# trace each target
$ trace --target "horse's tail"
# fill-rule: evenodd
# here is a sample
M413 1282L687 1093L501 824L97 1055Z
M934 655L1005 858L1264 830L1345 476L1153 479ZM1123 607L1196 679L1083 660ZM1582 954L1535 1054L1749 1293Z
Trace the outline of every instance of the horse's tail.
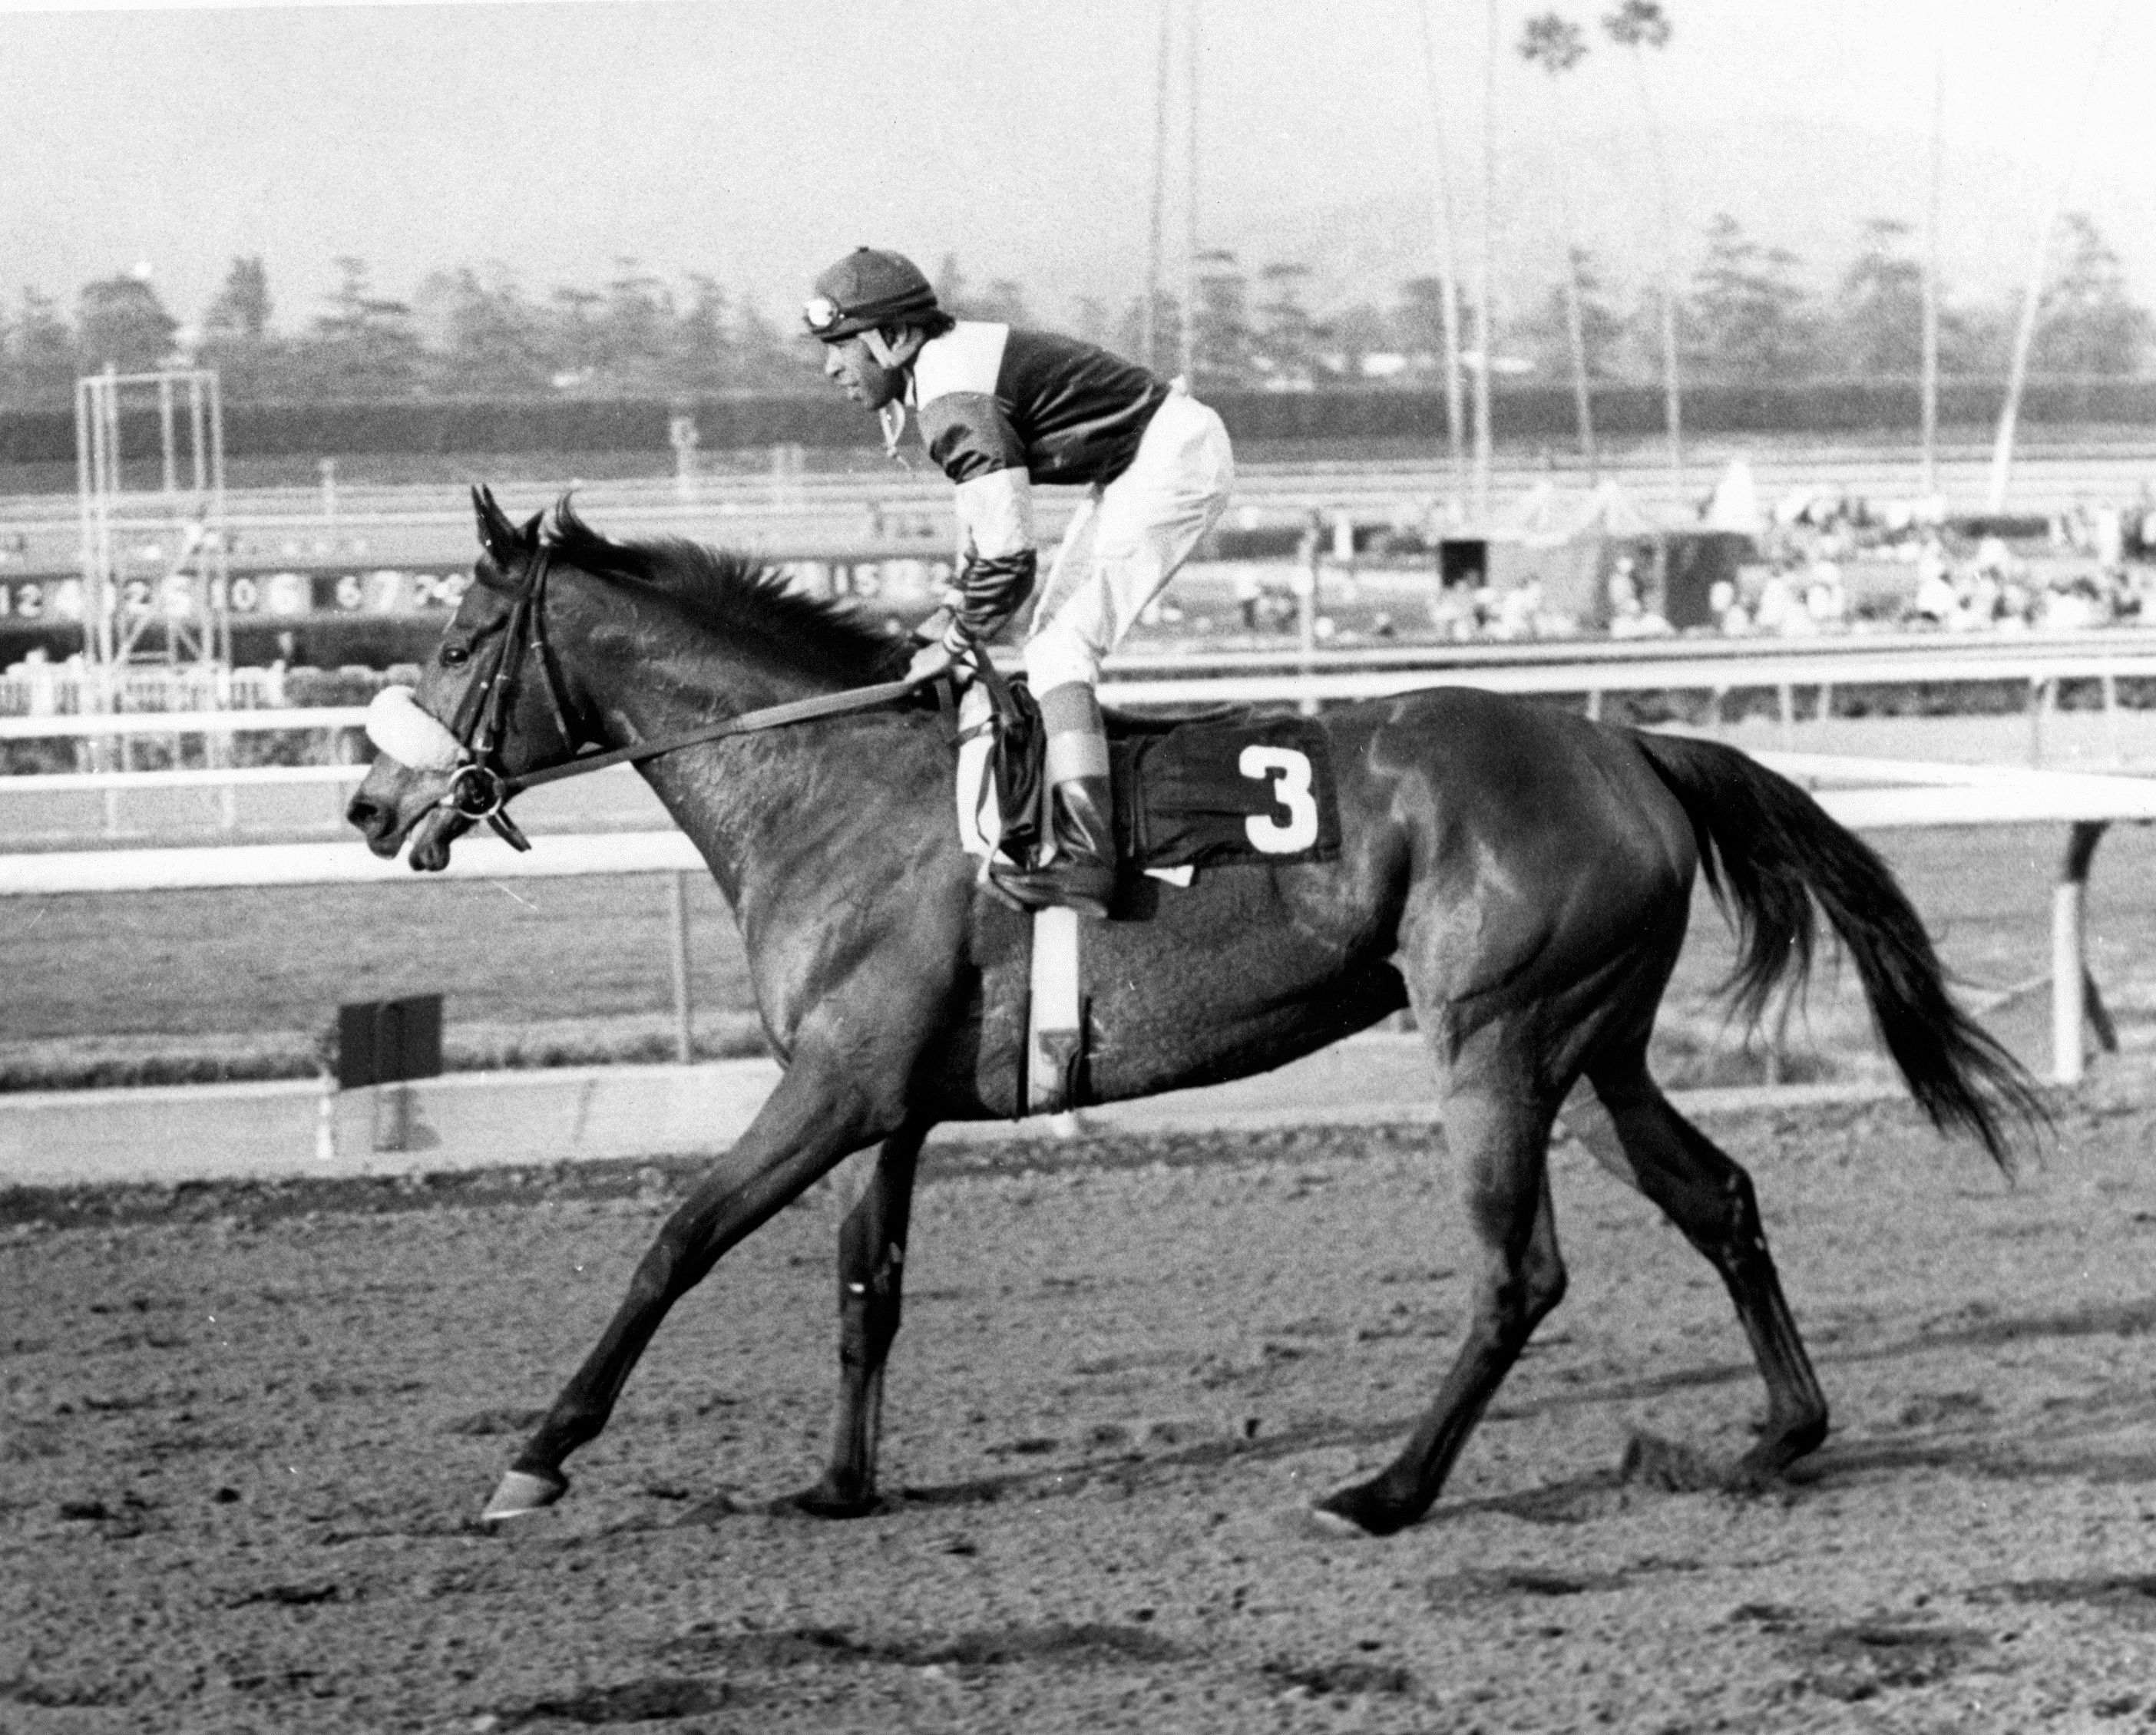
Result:
M1791 977L1800 988L1810 969L1815 929L1815 901L1850 952L1881 1038L1917 1101L1936 1126L1974 1132L2003 1168L2010 1159L1999 1111L2031 1127L2050 1118L2034 1082L2018 1062L1949 998L1943 969L1921 919L1885 863L1871 848L1829 816L1806 792L1731 747L1685 737L1638 733L1643 753L1691 819L1708 885L1737 930L1740 957L1730 983L1739 1013L1756 1024L1778 983Z

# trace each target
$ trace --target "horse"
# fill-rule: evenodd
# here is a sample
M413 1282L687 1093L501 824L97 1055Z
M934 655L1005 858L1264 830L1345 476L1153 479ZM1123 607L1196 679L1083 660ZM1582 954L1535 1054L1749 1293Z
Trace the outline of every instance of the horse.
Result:
M1730 1477L1753 1486L1775 1477L1825 1439L1830 1411L1779 1282L1748 1173L1676 1110L1649 1072L1647 1047L1702 871L1738 935L1733 1007L1754 1026L1771 995L1810 972L1820 912L1851 957L1887 1050L1936 1127L1974 1135L2003 1166L2012 1128L2046 1114L2028 1075L1953 1003L1925 927L1884 862L1794 785L1723 744L1604 725L1548 705L1441 686L1322 711L1339 806L1340 849L1330 859L1207 868L1186 890L1127 875L1108 921L1087 925L1088 1101L1106 1101L1219 1081L1273 1068L1409 1007L1434 1063L1442 1123L1479 1264L1466 1335L1410 1436L1383 1470L1317 1502L1312 1521L1348 1533L1389 1534L1425 1517L1499 1383L1565 1290L1547 1157L1558 1116L1600 1163L1656 1205L1722 1277L1767 1389L1764 1426ZM876 1459L886 1360L899 1327L910 1204L923 1139L938 1122L1022 1116L1030 937L1027 920L992 896L960 844L953 793L956 728L932 695L892 685L906 642L743 557L675 541L614 542L583 522L567 499L520 526L475 490L480 551L470 585L411 697L436 749L378 756L347 809L372 851L428 871L521 779L630 757L706 861L742 931L762 1024L783 1075L745 1134L700 1178L656 1234L602 1336L516 1454L483 1512L495 1522L539 1510L567 1491L564 1460L600 1433L631 1371L670 1309L735 1245L852 1155L860 1188L839 1229L839 1404L827 1468L791 1507L831 1518L879 1510Z

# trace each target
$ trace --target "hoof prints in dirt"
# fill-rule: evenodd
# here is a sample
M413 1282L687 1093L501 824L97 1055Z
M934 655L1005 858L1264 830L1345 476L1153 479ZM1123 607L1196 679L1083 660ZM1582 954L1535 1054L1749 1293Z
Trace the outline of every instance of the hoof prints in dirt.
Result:
M1416 1681L1411 1671L1402 1666L1359 1661L1304 1666L1276 1661L1264 1665L1262 1673L1282 1686L1287 1696L1312 1697L1368 1695L1410 1696L1415 1691Z
M1979 1601L2005 1600L2047 1604L2077 1604L2097 1608L2139 1624L2156 1625L2156 1573L2095 1575L2011 1582L1978 1594Z
M0 1704L10 1703L44 1709L69 1710L110 1707L130 1704L150 1686L147 1679L131 1678L124 1682L105 1682L95 1685L38 1681L21 1678L0 1683Z
M234 1609L259 1604L304 1606L352 1599L352 1594L336 1582L326 1580L300 1584L279 1584L259 1589L235 1591L224 1597L223 1606Z
M544 1417L544 1410L503 1407L481 1410L445 1424L444 1431L453 1435L473 1437L485 1437L507 1434L522 1434L531 1430Z
M1180 1661L1186 1654L1185 1648L1140 1625L1051 1623L970 1631L944 1640L866 1640L839 1629L814 1627L741 1634L690 1633L662 1647L662 1655L735 1667L772 1668L834 1663L884 1664L905 1667L978 1667L1037 1661L1079 1667Z
M729 1682L686 1678L657 1678L604 1686L590 1686L572 1696L543 1700L479 1720L481 1728L507 1731L536 1723L567 1722L589 1727L665 1721L697 1715L747 1702L753 1697Z
M1532 1598L1553 1599L1625 1589L1644 1578L1699 1570L1696 1560L1650 1556L1614 1572L1567 1573L1532 1567L1469 1568L1430 1578L1425 1590L1429 1606L1435 1611L1456 1610L1479 1603Z
M1695 1447L1644 1433L1634 1433L1626 1442L1619 1471L1620 1481L1670 1492L1701 1492L1728 1486L1730 1476Z
M773 1671L853 1666L944 1670L1038 1662L1064 1667L1102 1667L1181 1661L1186 1649L1140 1626L1058 1624L977 1630L941 1640L878 1640L859 1637L842 1629L819 1627L728 1634L695 1630L660 1647L658 1654L677 1665L701 1666L726 1671L713 1676L665 1676L583 1690L496 1711L481 1726L503 1731L553 1722L594 1726L671 1720L754 1703L767 1695L766 1686L728 1677L733 1671Z
M1748 1604L1732 1611L1730 1621L1784 1636L1783 1654L1801 1671L1786 1688L1793 1695L1813 1694L1848 1703L1861 1702L1887 1691L1932 1686L1953 1674L1974 1652L1991 1644L1990 1635L1971 1628L1930 1625L1899 1616L1851 1624L1814 1626L1801 1612L1777 1604Z

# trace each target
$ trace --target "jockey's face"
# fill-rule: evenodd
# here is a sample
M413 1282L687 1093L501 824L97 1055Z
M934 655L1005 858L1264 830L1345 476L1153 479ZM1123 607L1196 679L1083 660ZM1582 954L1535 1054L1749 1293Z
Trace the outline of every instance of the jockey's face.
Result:
M911 329L886 335L897 340L888 344L886 352L891 358L889 365L879 359L863 333L825 344L824 371L850 398L871 410L879 410L899 398L905 387L904 365L919 348L917 332Z

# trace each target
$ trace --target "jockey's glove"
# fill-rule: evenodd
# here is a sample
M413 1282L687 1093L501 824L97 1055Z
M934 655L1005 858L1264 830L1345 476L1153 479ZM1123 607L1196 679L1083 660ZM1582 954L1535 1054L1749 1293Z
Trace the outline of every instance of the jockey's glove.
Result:
M957 654L944 640L939 639L918 647L906 673L905 679L909 682L924 680L942 674L953 665Z
M1037 552L1028 547L1001 556L988 557L969 551L958 576L957 617L975 640L989 641L1032 593L1037 578Z

